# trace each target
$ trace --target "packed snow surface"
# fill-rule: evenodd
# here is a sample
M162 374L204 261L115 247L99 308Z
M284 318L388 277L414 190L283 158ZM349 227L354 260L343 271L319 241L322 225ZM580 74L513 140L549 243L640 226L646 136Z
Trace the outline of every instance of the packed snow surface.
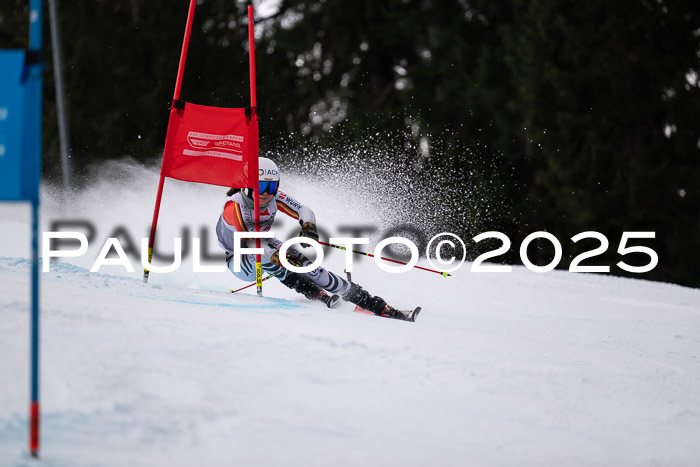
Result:
M41 272L41 458L37 461L27 457L29 389L29 207L19 204L0 204L0 466L191 466L195 465L306 466L462 466L466 465L693 466L700 457L700 290L639 280L555 271L539 275L519 266L510 273L471 273L467 262L449 278L418 270L399 275L383 272L369 259L356 260L353 279L399 308L424 307L415 324L355 313L347 302L332 311L295 295L273 279L265 282L265 299L250 290L231 295L227 289L244 285L227 273L193 273L189 258L175 274L152 275L149 284L141 283L138 260L133 261L137 273L127 273L122 266L105 266L97 274L89 271L106 238L121 225L136 239L146 235L152 212L158 173L125 166L119 176L109 177L67 200L46 189L42 194L41 231L47 231L55 220L82 219L97 228L87 255L51 262L50 272ZM167 181L158 233L163 251L186 225L193 237L205 225L211 252L216 253L213 228L223 201L222 189ZM344 224L381 224L381 212L364 210L360 192L342 188L320 197L302 177L287 177L284 189L315 209L319 224L334 236ZM342 274L343 252L329 252L323 265ZM278 227L286 234L296 225L291 221Z

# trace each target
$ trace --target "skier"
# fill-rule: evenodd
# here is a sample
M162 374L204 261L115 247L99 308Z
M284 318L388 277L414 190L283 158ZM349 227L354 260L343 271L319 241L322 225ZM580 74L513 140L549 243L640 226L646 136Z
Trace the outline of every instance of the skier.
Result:
M269 274L273 274L286 286L300 293L310 300L319 300L331 308L335 307L341 297L357 306L356 311L368 311L380 316L409 321L414 321L421 308L410 311L401 311L390 306L380 297L371 295L361 287L320 266L307 273L297 273L286 269L280 264L279 249L283 242L275 238L262 238L261 247L264 251L261 255L261 265L263 270ZM254 247L256 239L242 239L240 245L234 244L234 232L246 232L255 230L253 190L248 188L244 189L231 188L227 193L228 199L224 205L216 227L219 246L226 251L227 268L239 279L250 282L255 281L255 255L241 255L240 271L234 271L233 250L240 246ZM276 213L280 211L298 220L302 228L299 236L314 240L319 240L315 216L311 209L279 190L280 182L280 174L276 165L272 160L260 157L259 164L260 231L265 232L271 229ZM308 266L312 262L293 247L287 250L287 262L296 266Z

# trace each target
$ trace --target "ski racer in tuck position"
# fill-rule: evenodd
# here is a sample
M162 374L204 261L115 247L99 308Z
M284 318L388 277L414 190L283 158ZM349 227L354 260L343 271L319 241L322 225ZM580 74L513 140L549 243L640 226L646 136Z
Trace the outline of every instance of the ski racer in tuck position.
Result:
M283 242L275 238L263 238L260 245L264 251L261 255L261 265L263 270L269 274L273 274L286 286L300 293L310 300L319 300L331 308L335 307L341 297L357 306L356 311L368 311L380 316L409 321L414 321L421 308L410 311L397 310L389 305L380 297L371 295L361 287L320 266L308 273L297 273L286 269L280 264L279 249ZM227 268L239 279L250 282L255 281L255 255L241 255L240 271L234 271L233 252L236 247L254 247L256 239L243 239L238 246L234 241L234 232L247 232L255 230L253 190L232 188L227 192L228 199L224 205L216 227L219 246L226 251ZM313 211L285 193L279 191L280 181L280 174L276 165L272 160L260 157L259 165L260 231L270 231L277 212L281 211L299 221L301 228L300 236L314 240L319 240L315 216ZM312 262L295 248L288 248L287 261L296 266L308 266Z

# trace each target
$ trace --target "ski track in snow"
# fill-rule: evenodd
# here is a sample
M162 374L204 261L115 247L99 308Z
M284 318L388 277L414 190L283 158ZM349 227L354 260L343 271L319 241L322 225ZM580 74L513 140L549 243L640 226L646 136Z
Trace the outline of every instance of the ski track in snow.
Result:
M416 324L353 313L349 303L331 311L302 299L273 280L265 282L266 299L243 293L232 295L225 290L241 284L227 274L194 274L185 266L173 275L153 275L148 286L121 268L105 267L101 273L88 272L100 245L92 246L86 258L52 262L50 272L41 274L41 460L31 460L27 454L29 387L29 310L28 210L18 205L0 205L3 240L0 250L0 466L189 466L193 465L390 466L476 465L693 466L700 457L700 291L673 285L607 276L552 272L538 275L518 266L509 274L474 274L467 263L450 278L419 271L395 275L382 272L369 260L357 261L353 275L362 285L400 307L424 306ZM97 220L102 212L110 212L140 233L153 207L113 187L108 196L81 196L69 210ZM214 208L202 210L187 184L167 185L159 234L166 238L176 231L166 220L177 211L165 201L174 199L192 210L191 223L214 223L221 204L221 193L194 191ZM312 206L323 225L334 226L349 221L322 203ZM45 196L42 214L43 230L48 217L67 215L69 209ZM342 255L331 255L323 265L342 272ZM314 199L309 191L298 198Z

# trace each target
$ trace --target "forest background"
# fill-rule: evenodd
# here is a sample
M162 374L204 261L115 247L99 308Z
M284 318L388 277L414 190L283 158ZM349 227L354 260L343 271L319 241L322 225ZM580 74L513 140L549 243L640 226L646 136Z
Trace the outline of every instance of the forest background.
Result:
M566 268L575 256L599 245L593 238L573 244L569 238L583 231L600 231L611 241L606 253L583 264L611 264L613 274L627 274L613 265L622 259L616 250L623 231L654 231L657 238L634 243L651 247L660 255L657 268L639 277L699 287L700 204L700 2L691 0L558 0L376 0L269 0L256 4L256 64L262 152L286 163L318 168L330 151L373 162L389 170L399 165L407 180L429 179L433 185L428 193L438 212L435 231L450 230L466 239L491 229L507 233L514 245L501 261L520 264L518 244L531 232L544 229L559 238L565 253L559 267ZM160 162L187 11L186 0L88 0L58 3L70 127L71 168L75 185L87 184L92 164L128 157L147 165ZM196 11L182 94L185 101L234 108L249 105L246 1L200 0ZM48 19L45 23L44 75L43 180L57 184L62 180ZM26 48L28 32L28 1L0 0L0 48ZM554 250L545 240L533 245L533 263L548 264ZM470 258L499 244L484 241L469 251ZM644 254L624 256L629 264L649 262ZM470 196L440 196L462 190Z

